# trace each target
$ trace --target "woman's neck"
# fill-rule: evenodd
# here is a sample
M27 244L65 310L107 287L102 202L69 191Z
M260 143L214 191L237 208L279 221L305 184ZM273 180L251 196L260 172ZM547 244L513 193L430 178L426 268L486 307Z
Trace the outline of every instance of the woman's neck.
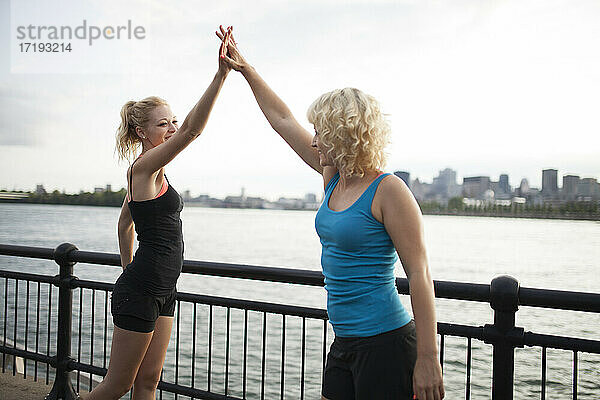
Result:
M337 187L343 190L362 184L366 181L371 181L377 177L381 172L376 170L366 171L363 176L353 175L347 176L340 171L340 178Z

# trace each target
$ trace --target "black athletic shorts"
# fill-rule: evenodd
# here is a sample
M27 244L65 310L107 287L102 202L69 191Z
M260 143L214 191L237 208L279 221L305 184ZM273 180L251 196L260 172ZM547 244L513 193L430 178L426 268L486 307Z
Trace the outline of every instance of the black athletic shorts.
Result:
M111 313L113 317L113 323L120 328L132 331L146 333L153 331L157 320L159 316L174 316L176 297L176 290L174 287L171 293L166 296L159 297L146 294L132 285L127 283L127 280L120 277L117 281L111 297Z
M370 337L360 337L356 338L336 337L330 348L323 376L322 395L329 400L401 399L412 400L413 394L412 379L416 357L416 334L414 321L412 321L400 328Z

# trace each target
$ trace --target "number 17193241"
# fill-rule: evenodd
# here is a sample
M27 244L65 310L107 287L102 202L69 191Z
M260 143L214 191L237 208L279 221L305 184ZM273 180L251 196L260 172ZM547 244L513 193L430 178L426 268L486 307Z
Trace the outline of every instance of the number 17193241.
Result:
M46 42L48 43L41 42L37 43L23 42L19 44L20 52L24 53L31 52L36 52L38 53L47 52L45 53L72 52L71 43L54 43Z

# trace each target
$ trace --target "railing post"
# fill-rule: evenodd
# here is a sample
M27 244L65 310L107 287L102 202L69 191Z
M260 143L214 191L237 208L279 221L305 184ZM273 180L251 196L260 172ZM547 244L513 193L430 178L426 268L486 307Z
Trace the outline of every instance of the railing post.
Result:
M509 335L515 331L515 315L518 308L518 303L519 283L515 278L508 276L499 276L492 280L490 288L490 305L494 312L494 324L485 326L489 336L494 338L488 342L493 344L493 365L492 400L509 400L513 399L514 366L514 348L516 347L507 340Z
M70 252L78 249L75 245L68 243L63 243L54 250L54 260L60 267L60 274L58 312L57 343L56 368L56 374L53 386L51 392L44 398L47 400L74 400L79 398L72 385L68 365L71 360L72 315L72 300L73 280L77 278L73 276L73 267L75 263L69 260L68 256Z

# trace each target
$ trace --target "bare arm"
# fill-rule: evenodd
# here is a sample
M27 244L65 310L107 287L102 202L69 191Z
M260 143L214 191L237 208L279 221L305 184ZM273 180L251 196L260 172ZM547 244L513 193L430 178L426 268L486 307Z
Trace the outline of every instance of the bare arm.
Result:
M145 155L136 164L136 172L144 171L148 174L152 174L167 164L201 134L208 120L208 118L223 84L226 76L223 72L219 71L199 101L188 114L180 128L169 140L154 148L147 151Z
M248 83L262 112L272 127L305 162L312 168L323 175L323 167L321 167L318 154L315 148L311 145L313 135L301 126L297 121L287 106L281 99L267 84L251 65L249 65L240 53L232 39L227 46L228 54L224 57L231 67L242 74ZM217 36L223 40L225 32L221 27L221 32L217 32Z
M145 155L136 164L136 173L142 172L149 176L154 173L167 164L201 134L207 123L211 111L214 105L225 80L230 70L230 68L223 59L219 58L219 68L212 81L200 99L188 114L183 123L176 133L167 141L147 151Z
M273 128L286 142L311 168L322 174L324 168L320 165L318 154L315 148L312 147L312 135L299 124L287 106L273 91L256 71L253 67L248 65L240 71L248 83L254 95L261 110Z
M416 201L407 186L399 179L395 177L389 177L382 181L377 195L383 223L395 246L409 281L411 301L416 326L417 344L417 358L413 378L413 384L415 393L419 399L441 399L444 395L441 367L438 360L438 351L436 338L437 328L435 311L433 283L429 271L425 246L421 211Z
M123 270L132 261L133 255L134 233L134 226L127 202L127 196L124 200L118 222L118 237L121 262Z

